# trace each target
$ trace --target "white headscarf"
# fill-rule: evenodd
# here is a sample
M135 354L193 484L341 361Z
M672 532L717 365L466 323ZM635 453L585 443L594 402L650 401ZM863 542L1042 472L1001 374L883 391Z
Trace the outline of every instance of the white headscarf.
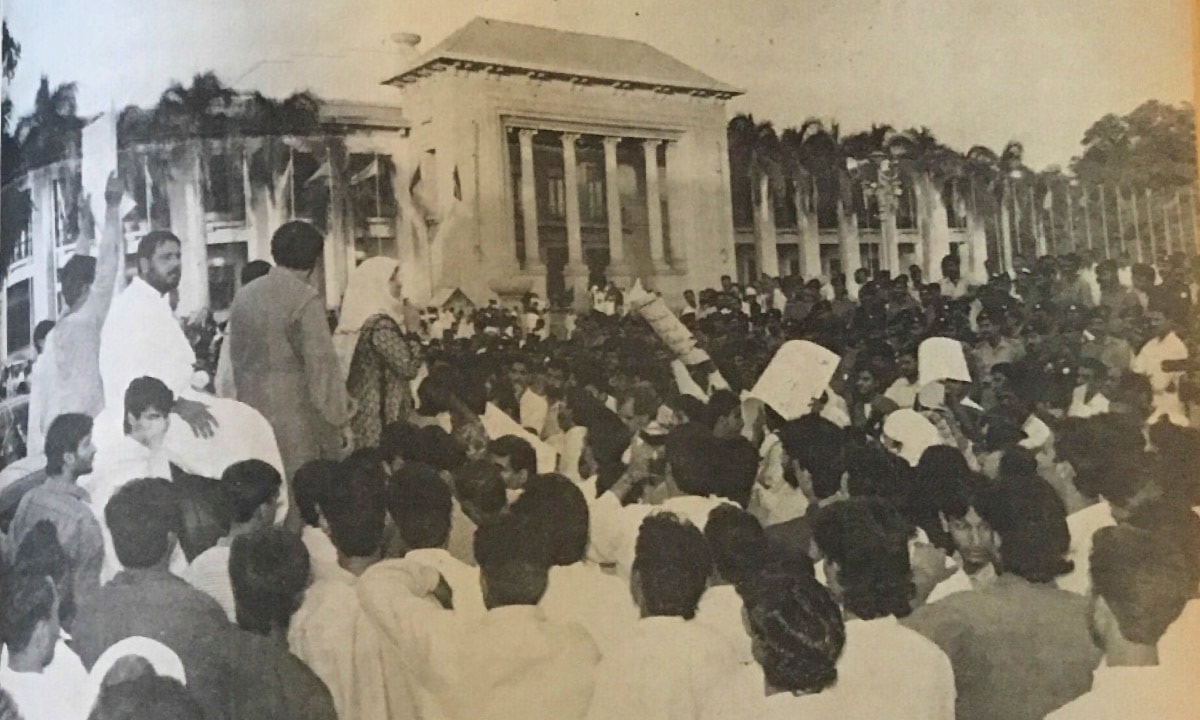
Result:
M911 466L915 467L926 449L932 446L942 444L938 430L930 421L916 411L909 409L900 409L889 414L884 421L882 430L884 437L899 445L897 454Z
M119 661L130 656L140 657L148 662L157 676L173 678L186 686L187 681L183 663L174 651L159 641L142 636L130 636L110 646L97 660L88 676L83 698L88 709L94 708L102 691L106 676Z
M403 303L391 295L390 280L398 268L398 262L392 258L374 257L366 260L352 271L341 305L338 325L334 337L334 343L344 376L348 376L351 363L361 329L368 319L379 314L387 314L404 326Z

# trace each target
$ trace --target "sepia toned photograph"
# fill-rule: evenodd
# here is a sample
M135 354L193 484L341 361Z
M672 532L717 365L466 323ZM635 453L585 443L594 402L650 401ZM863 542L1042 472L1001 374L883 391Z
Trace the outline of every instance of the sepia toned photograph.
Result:
M3 0L0 158L0 720L1071 720L1196 718L1200 701L1200 201L1195 105L1200 8L1193 0L607 0L203 0Z

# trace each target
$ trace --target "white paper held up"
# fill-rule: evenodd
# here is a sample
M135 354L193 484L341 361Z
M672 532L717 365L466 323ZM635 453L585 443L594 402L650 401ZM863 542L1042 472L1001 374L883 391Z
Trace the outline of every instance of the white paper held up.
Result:
M835 373L840 362L840 355L807 340L793 340L782 344L750 392L750 397L757 398L770 407L785 420L793 420L808 413L814 401L824 393Z

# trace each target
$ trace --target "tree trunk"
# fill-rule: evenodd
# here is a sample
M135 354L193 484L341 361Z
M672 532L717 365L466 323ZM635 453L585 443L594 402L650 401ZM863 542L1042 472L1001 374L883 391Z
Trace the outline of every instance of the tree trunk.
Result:
M862 266L861 254L859 247L859 238L857 216L853 213L847 213L843 199L839 197L836 203L839 239L839 252L842 268L842 273L846 276L848 284L853 284L853 273Z
M774 209L770 191L770 178L765 174L758 176L758 196L754 214L756 247L759 274L774 277L779 275L777 239L774 217Z
M800 250L800 273L803 278L810 279L820 276L822 272L820 257L820 236L815 204L805 201L805 186L798 180L795 198L797 211L798 239Z
M941 261L950 251L950 234L947 209L942 196L932 178L926 173L922 173L915 178L914 185L921 227L924 266L923 270L927 283L941 279Z

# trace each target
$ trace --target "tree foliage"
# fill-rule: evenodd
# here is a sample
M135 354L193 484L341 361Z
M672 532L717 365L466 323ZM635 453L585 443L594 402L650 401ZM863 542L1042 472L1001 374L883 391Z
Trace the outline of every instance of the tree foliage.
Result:
M1175 107L1152 99L1125 116L1110 114L1100 119L1087 130L1082 141L1083 152L1071 162L1071 170L1081 180L1089 183L1135 185L1156 190L1190 184L1196 182L1195 117L1192 105L1184 102Z

